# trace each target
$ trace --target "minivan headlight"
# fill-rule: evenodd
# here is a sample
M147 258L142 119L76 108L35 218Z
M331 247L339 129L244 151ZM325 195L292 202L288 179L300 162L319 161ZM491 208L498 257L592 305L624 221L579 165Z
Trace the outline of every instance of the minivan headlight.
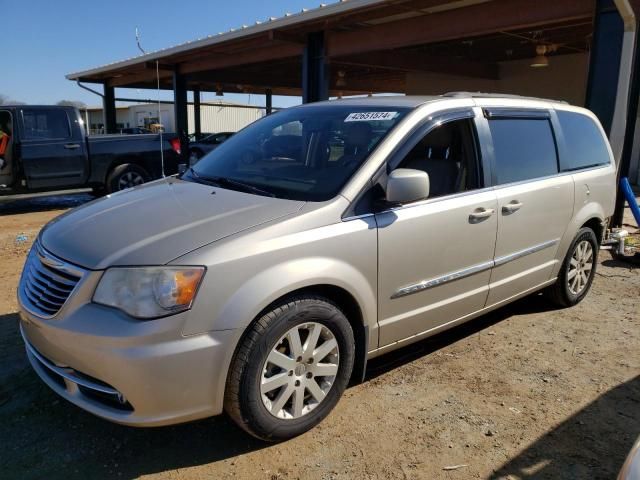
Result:
M141 318L155 318L180 312L189 309L194 299L205 271L205 267L137 267L127 268L115 267L106 270L99 282L93 297L93 302L119 309L134 317Z

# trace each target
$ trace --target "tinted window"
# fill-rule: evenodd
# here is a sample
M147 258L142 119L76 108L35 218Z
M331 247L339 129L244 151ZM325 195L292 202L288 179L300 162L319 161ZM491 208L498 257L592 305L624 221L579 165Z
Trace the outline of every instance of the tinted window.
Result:
M475 189L480 187L480 173L478 167L478 158L476 153L474 128L471 120L465 119L443 124L429 131L412 149L400 163L398 168L407 168L425 171L429 175L430 185L429 198L438 197Z
M64 139L70 137L70 127L66 112L64 110L52 109L25 109L23 112L23 119L24 131L23 138L27 140L56 139Z
M609 151L605 142L606 142L600 130L590 117L578 113L563 111L557 111L568 152L568 156L561 158L560 166L562 171L568 171L591 167L610 163Z
M502 184L538 178L556 174L558 170L556 149L549 119L523 119L496 119L489 122L495 153L497 184Z
M347 106L335 101L333 104L283 110L258 120L226 140L217 148L202 158L184 178L217 184L222 187L257 191L283 198L310 201L323 201L334 197L346 183L387 133L404 117L408 110L404 108L394 108Z

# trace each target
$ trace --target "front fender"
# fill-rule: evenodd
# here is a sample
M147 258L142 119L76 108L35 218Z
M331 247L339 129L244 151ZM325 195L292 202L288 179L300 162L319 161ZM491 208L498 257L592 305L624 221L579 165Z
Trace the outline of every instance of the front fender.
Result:
M347 263L336 259L317 257L311 257L278 264L254 276L238 289L221 310L215 329L241 328L245 329L258 314L278 299L294 291L318 285L328 285L341 288L349 293L357 302L362 313L364 324L374 329L376 322L376 297L372 287L363 274ZM252 299L251 303L246 301Z

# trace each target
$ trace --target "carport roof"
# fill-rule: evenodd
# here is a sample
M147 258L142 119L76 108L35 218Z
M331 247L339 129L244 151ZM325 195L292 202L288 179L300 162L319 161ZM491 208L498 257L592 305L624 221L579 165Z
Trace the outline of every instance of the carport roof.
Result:
M556 0L543 4L526 0L345 0L340 2L261 22L88 70L68 74L67 79L104 84L111 87L157 88L156 63L159 69L160 88L172 89L174 73L183 76L188 90L263 93L268 88L275 94L300 94L302 83L302 59L308 33L325 31L325 59L331 66L330 93L405 92L406 72L441 73L491 79L499 78L499 61L535 57L535 47L538 43L560 45L554 55L587 51L589 47L595 0Z
M278 29L335 15L347 13L351 11L378 4L393 3L388 0L342 0L331 5L321 4L317 8L309 9L305 8L297 13L287 13L280 18L270 17L263 21L256 21L254 25L245 25L202 38L185 42L180 44L122 60L113 62L87 70L67 74L66 78L70 80L88 79L101 74L108 73L114 70L139 64L144 62L160 60L170 56L179 54L205 47L209 47L239 39L251 37L253 35Z

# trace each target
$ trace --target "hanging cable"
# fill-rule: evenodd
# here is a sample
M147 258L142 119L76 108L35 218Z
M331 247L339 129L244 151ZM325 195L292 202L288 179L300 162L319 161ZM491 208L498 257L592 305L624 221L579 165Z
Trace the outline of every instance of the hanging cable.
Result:
M160 126L159 130L160 148L161 170L161 174L162 178L165 178L164 157L164 151L163 132L164 126L162 125L161 112L160 86L159 67L159 60L156 60L156 68L157 90L158 112L158 123ZM140 36L138 28L136 26L135 31L136 42L138 49L143 53L141 54L146 55L146 51L142 47L140 41Z
M161 170L162 178L165 178L164 159L164 152L163 133L164 127L161 121L161 113L160 90L159 63L159 60L156 60L156 69L157 83L158 105L158 121L160 125L160 150L161 166Z

